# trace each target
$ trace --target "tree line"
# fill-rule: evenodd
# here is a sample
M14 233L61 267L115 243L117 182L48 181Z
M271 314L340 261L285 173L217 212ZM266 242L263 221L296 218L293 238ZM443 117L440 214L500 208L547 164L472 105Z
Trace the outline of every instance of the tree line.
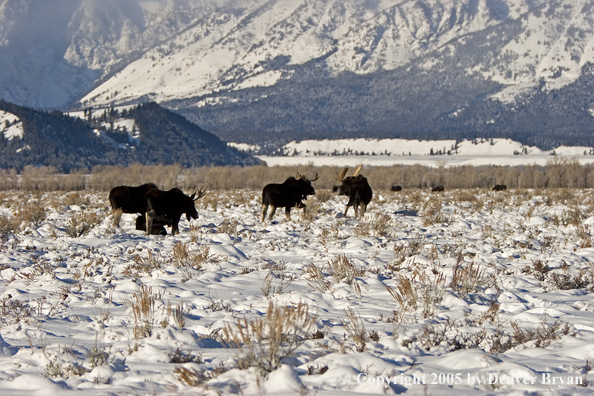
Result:
M270 167L263 165L243 167L238 166L200 167L185 168L178 164L170 165L147 165L135 164L127 167L107 165L98 165L89 170L73 170L68 173L60 173L56 167L40 167L26 166L20 173L14 169L0 169L0 190L48 191L96 190L105 192L118 185L138 185L149 182L156 183L161 189L169 189L175 187L188 191L207 186L210 190L229 190L238 189L259 190L269 183L280 183L297 173L313 178L318 174L320 179L313 185L318 189L330 189L338 183L335 179L340 167L304 165L300 166L278 166ZM490 188L497 184L504 184L509 188L594 188L594 166L581 164L575 159L566 159L555 157L543 166L536 165L516 166L445 166L431 167L419 165L399 165L363 168L361 174L367 177L372 188L377 189L390 189L394 184L406 188L428 189L442 184L446 189L461 188Z

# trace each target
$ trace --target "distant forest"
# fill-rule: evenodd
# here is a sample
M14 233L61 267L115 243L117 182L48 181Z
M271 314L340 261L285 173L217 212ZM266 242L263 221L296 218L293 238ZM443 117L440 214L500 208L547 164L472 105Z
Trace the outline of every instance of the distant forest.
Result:
M97 165L110 165L127 166L137 163L148 165L158 165L179 164L184 167L238 165L242 166L258 164L259 160L247 154L228 146L216 136L204 130L178 114L170 111L154 103L143 104L121 114L114 110L106 111L101 117L94 119L86 109L84 118L73 118L57 110L46 112L19 106L0 100L0 109L15 115L23 122L24 133L22 138L17 137L10 140L0 137L0 168L22 170L28 165L53 167L62 172L80 169L88 170ZM113 129L113 120L118 117L125 117L134 120L135 127L139 132L139 139L133 139L128 130Z

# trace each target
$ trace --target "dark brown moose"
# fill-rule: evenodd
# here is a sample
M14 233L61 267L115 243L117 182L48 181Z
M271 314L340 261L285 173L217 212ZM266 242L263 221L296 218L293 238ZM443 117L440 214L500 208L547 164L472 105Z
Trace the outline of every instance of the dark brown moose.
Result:
M307 195L315 195L315 190L311 183L319 179L318 173L315 178L310 180L305 176L297 173L296 177L290 177L286 179L284 183L280 184L276 183L269 184L264 187L262 195L262 222L264 221L268 210L269 205L272 209L269 218L271 221L278 207L285 207L286 220L290 220L290 211L292 207L301 208L306 212L306 205L301 201L307 199Z
M203 197L206 193L206 189L199 190L197 198L194 193L190 196L185 195L181 190L174 188L168 191L164 191L157 189L153 189L147 192L146 197L147 204L146 209L146 225L147 235L149 234L148 230L152 230L153 222L157 221L163 224L170 225L172 235L179 234L179 222L182 214L186 214L187 220L199 218L195 205L195 201Z
M339 187L337 191L339 195L344 195L349 197L349 201L347 202L344 214L346 216L350 206L354 206L355 218L363 217L366 211L368 205L372 198L372 190L366 178L359 173L363 165L359 165L351 176L345 177L349 167L342 168L341 172L337 172L337 176L336 180L342 183Z
M146 218L145 216L147 201L145 196L147 192L159 188L153 183L148 183L135 187L125 185L114 187L110 192L109 199L112 209L117 210L122 210L123 213L138 213L141 215L136 218L136 230L146 231ZM152 223L151 235L166 235L167 233L163 225L172 225L156 221Z
M109 194L109 200L114 210L121 209L123 213L135 213L144 214L146 210L146 198L145 196L148 191L159 188L153 183L147 183L137 187L125 186L117 186L112 189Z

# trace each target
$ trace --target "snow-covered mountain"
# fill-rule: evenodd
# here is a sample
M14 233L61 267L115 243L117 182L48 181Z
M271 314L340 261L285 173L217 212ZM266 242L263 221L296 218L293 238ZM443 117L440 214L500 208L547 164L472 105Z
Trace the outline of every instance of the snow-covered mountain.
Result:
M422 65L427 71L439 66L439 56L456 56L453 43L472 39L473 34L500 25L517 23L520 27L492 57L457 66L468 75L477 74L503 85L495 95L509 101L520 90L539 85L541 79L553 89L577 80L585 62L594 60L594 17L592 0L550 1L510 0L451 0L417 1L387 0L378 1L312 0L253 0L249 1L168 1L147 18L151 35L166 39L85 96L82 102L96 104L126 101L148 95L158 101L195 97L221 91L273 85L292 76L292 67L318 60L329 77L348 71L363 74L392 70L422 59ZM180 22L180 11L183 6L192 11ZM178 22L176 26L158 28L172 21ZM206 97L197 106L207 105L210 101Z
M160 102L214 132L353 131L390 130L390 110L400 126L392 134L416 133L411 126L430 120L422 129L430 131L443 124L439 118L464 119L464 112L480 113L479 121L456 123L445 128L480 132L487 123L497 124L497 111L475 108L477 101L501 104L506 112L526 102L527 98L573 87L584 74L584 67L594 60L594 0L175 0L149 1L123 0L56 0L59 5L44 10L31 0L0 0L0 97L17 103L36 106L61 106L78 99L81 107L140 102L148 99ZM593 100L587 95L580 110L591 117ZM407 103L424 114L408 114ZM584 131L584 121L574 128ZM546 114L550 110L540 109L536 113ZM583 94L584 86L575 88ZM523 133L534 133L517 127Z

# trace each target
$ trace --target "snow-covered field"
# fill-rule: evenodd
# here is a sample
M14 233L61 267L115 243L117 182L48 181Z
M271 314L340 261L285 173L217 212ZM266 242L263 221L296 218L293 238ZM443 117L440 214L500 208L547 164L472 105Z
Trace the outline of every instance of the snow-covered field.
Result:
M419 190L396 193L377 190L364 220L342 216L346 199L322 190L308 200L308 214L294 210L290 222L279 212L274 221L260 222L259 191L210 192L198 203L199 220L180 222L181 235L148 236L134 229L135 215L123 214L117 227L104 192L0 193L0 395L101 395L292 394L327 395L364 394L452 395L493 394L538 395L592 394L594 359L594 252L592 230L594 224L592 190L548 190L486 191L452 190L437 194ZM274 367L279 358L281 365L270 373L257 369ZM241 349L232 341L244 341Z

